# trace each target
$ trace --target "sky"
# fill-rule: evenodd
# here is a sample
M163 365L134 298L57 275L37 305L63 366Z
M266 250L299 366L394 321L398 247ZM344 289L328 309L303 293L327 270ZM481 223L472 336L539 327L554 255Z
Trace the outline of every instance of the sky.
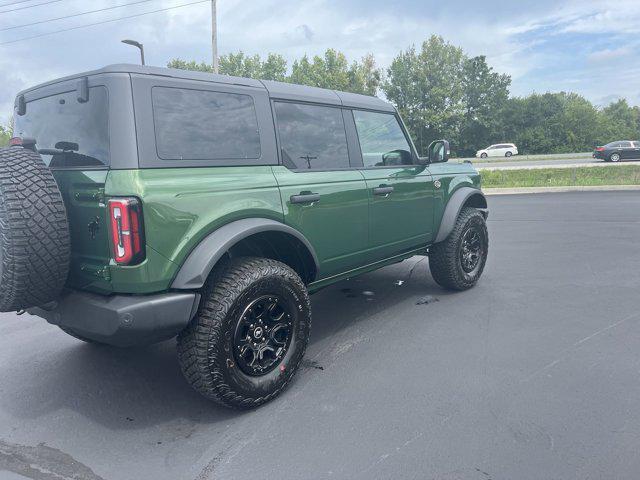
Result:
M574 91L601 106L622 97L637 106L640 100L640 0L543 0L529 1L505 0L218 0L219 53L224 54L241 50L248 54L280 53L290 61L305 54L322 54L328 47L343 51L349 60L359 59L368 53L373 53L379 66L385 69L398 52L421 43L432 34L440 35L472 56L485 55L490 66L512 77L511 95L519 96L550 91ZM210 1L96 26L25 40L21 39L54 31L190 3L197 0L0 0L0 123L6 123L11 114L15 93L24 88L58 77L117 63L138 63L139 55L135 48L120 43L121 39L132 38L144 43L147 64L164 67L171 58L211 62L211 40ZM18 28L12 27L134 2L140 3L106 11Z

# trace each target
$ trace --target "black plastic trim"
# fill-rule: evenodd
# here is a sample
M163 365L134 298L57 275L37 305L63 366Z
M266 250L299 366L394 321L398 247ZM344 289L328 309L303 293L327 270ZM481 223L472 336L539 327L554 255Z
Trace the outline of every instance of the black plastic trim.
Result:
M249 218L232 222L219 228L203 239L189 255L178 272L172 284L172 288L180 290L191 290L201 288L215 265L231 247L241 240L257 233L272 231L287 233L301 241L309 251L314 261L317 272L319 268L318 258L311 244L300 232L289 226L273 220L262 218Z
M70 329L82 337L98 342L121 347L150 344L172 338L187 326L196 310L200 296L193 292L166 293L151 295L121 295L107 296L77 291L67 291L52 308L34 307L27 310L30 314L42 317L52 324Z

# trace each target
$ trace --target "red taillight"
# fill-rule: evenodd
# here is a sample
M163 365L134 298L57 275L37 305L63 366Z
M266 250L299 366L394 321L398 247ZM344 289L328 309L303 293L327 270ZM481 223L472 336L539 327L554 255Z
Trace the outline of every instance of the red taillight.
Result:
M145 258L141 206L139 200L135 198L115 198L109 200L109 211L114 259L116 263L126 265L136 264L141 262Z
M23 145L23 141L22 138L18 137L12 137L9 141L9 146L21 146Z
M603 151L606 149L603 147L596 147L595 150L598 151Z

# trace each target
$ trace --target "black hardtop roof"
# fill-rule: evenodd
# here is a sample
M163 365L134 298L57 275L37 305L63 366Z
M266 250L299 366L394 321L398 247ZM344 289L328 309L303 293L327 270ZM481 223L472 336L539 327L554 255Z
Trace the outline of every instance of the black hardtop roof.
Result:
M216 83L247 86L266 90L271 98L278 99L338 105L349 107L392 112L396 110L393 105L376 97L288 83L253 79L210 73L167 68L126 64L114 64L95 70L76 74L46 82L21 91L19 95L47 86L81 77L112 73L124 73L166 77Z

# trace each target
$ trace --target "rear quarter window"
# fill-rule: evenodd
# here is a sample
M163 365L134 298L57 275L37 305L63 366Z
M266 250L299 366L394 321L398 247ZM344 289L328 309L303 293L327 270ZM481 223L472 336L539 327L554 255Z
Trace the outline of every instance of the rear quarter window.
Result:
M253 98L249 95L168 87L153 87L152 93L153 114L157 154L160 159L167 160L229 160L258 159L261 155L260 139L256 112Z

